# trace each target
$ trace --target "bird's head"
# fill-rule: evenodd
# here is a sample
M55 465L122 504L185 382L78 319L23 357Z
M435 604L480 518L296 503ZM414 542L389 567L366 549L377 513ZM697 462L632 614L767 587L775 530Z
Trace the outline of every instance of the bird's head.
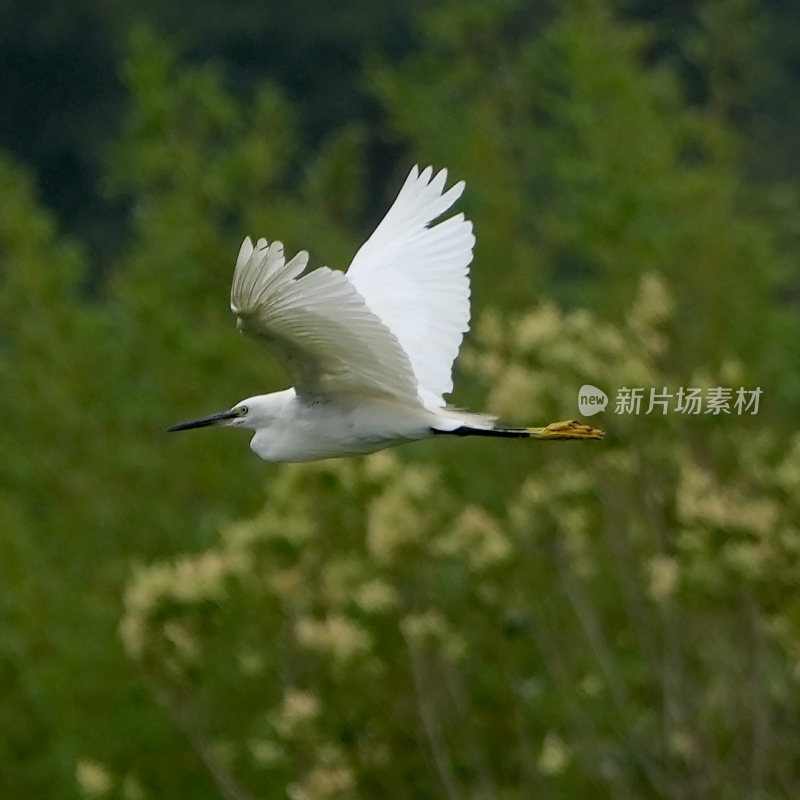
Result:
M212 426L238 427L256 429L269 423L275 416L281 404L281 396L287 393L273 393L275 394L250 397L236 404L230 409L197 419L175 425L169 428L167 432L172 432L197 428Z
M240 403L229 410L223 411L200 418L182 423L177 424L169 428L167 432L173 432L191 429L211 426L248 427L247 423L250 412L249 406L244 403Z

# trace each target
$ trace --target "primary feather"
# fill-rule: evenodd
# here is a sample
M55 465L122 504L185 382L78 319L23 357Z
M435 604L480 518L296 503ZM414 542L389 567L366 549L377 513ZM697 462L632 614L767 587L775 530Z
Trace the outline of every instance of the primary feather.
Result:
M427 406L441 407L445 405L443 395L452 391L452 366L469 325L470 295L468 271L475 239L470 221L458 214L435 225L430 224L445 213L463 193L465 183L459 182L445 192L447 170L443 169L432 178L432 167L427 167L421 173L416 165L409 174L394 203L374 232L358 251L346 274L371 309L395 335L409 358L417 381L420 398Z

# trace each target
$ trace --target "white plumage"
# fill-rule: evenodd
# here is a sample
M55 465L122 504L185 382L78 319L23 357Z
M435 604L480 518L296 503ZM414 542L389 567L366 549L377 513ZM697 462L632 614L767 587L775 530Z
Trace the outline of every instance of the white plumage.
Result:
M286 263L282 243L245 238L237 259L231 291L231 308L242 332L264 342L280 360L295 383L293 389L245 399L230 410L170 428L176 430L219 424L255 429L251 448L268 461L303 461L365 452L438 433L550 438L598 438L599 432L573 422L540 428L495 428L493 417L448 409L443 396L452 390L452 366L469 323L469 266L475 241L471 223L459 213L433 225L464 192L463 181L444 191L448 172L414 167L384 219L356 254L346 274L323 266L304 275L309 253L302 251Z
M396 200L373 234L357 252L346 275L365 300L367 305L394 334L408 357L418 384L418 392L423 403L439 407L446 405L442 395L452 392L452 366L469 325L470 311L470 292L468 270L475 241L471 223L461 213L435 225L430 224L447 211L460 197L465 187L463 180L444 193L447 170L441 170L431 181L432 167L427 167L420 175L415 165L408 176Z

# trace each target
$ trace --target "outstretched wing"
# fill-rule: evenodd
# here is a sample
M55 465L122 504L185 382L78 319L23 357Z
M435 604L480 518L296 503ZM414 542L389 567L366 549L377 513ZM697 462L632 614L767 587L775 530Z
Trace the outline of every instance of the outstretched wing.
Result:
M242 332L266 343L290 373L298 395L313 396L352 394L394 398L417 403L417 385L409 360L395 337L370 309L344 274L322 267L300 277L308 262L308 254L303 250L286 264L282 244L259 239L254 247L249 237L243 241L237 260L231 292L231 308L237 318L237 326Z
M346 273L371 310L396 337L409 359L419 386L420 397L428 405L445 406L443 395L452 391L452 365L469 325L470 297L468 269L475 240L470 222L460 213L434 225L430 224L449 209L462 194L465 185L461 181L444 192L448 172L443 169L432 178L432 168L428 167L421 172L416 165L409 174L394 203L374 232L358 251Z

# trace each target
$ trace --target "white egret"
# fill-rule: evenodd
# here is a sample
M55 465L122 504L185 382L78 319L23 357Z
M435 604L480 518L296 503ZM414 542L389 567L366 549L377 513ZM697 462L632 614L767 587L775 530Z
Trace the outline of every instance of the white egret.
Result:
M294 388L245 399L231 409L169 428L173 431L216 425L253 429L252 450L266 461L295 462L366 453L403 442L441 434L550 439L600 439L603 432L571 420L537 428L499 427L491 415L467 413L447 406L442 396L452 391L451 368L469 324L469 266L475 241L471 223L460 213L432 225L460 198L465 186L463 180L445 191L447 172L413 167L390 210L356 254L346 273L321 267L302 275L309 257L303 250L286 263L282 242L245 239L238 254L231 291L231 307L241 331L267 344L294 380Z

